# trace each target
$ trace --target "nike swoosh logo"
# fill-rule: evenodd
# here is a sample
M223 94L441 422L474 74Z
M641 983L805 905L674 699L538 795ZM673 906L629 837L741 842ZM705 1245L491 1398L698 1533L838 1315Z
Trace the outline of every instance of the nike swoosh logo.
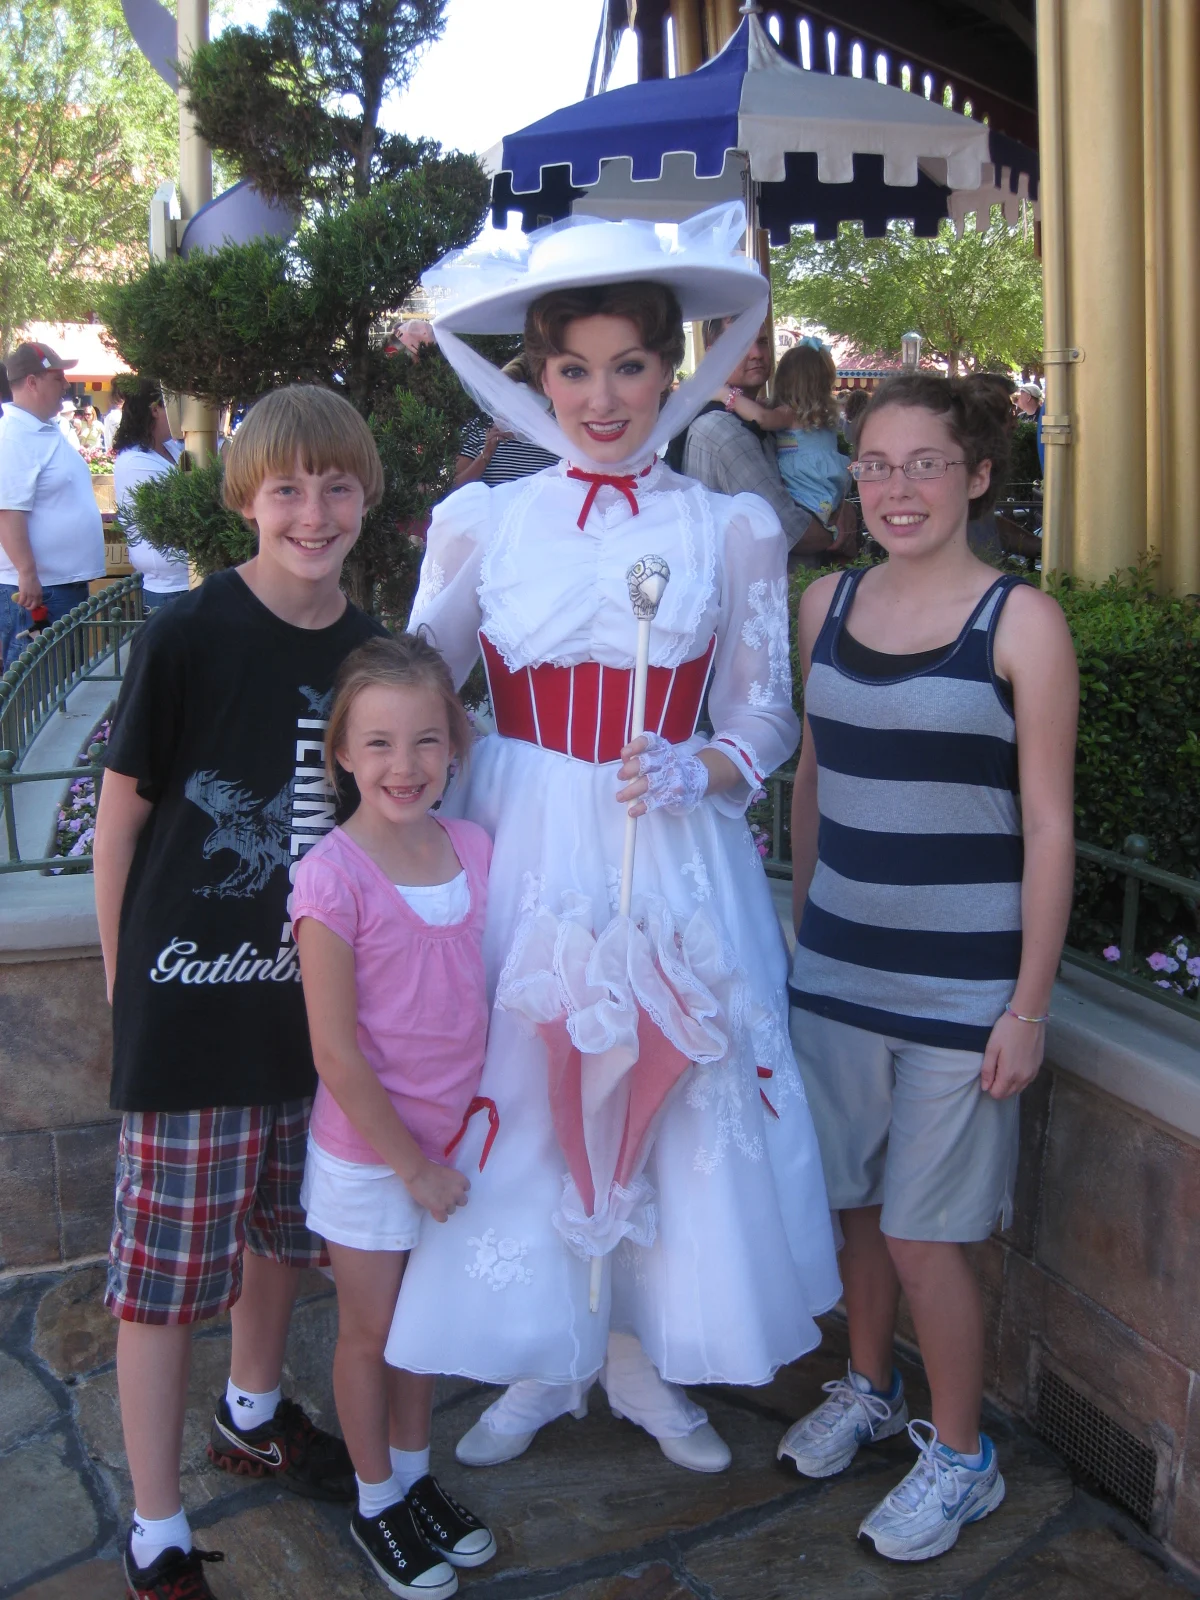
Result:
M269 1466L280 1467L285 1463L277 1442L273 1441L268 1452L255 1447L235 1431L225 1427L218 1419L214 1419L218 1431L236 1448Z

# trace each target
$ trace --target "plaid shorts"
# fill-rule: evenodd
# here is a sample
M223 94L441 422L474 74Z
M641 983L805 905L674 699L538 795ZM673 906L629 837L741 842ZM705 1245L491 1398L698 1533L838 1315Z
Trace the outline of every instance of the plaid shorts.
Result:
M303 1098L279 1105L205 1109L181 1113L126 1112L122 1120L117 1157L114 1231L110 1248L105 1303L119 1319L150 1324L183 1324L218 1316L236 1302L241 1291L243 1249L290 1267L314 1267L328 1264L322 1242L308 1231L299 1197L304 1168L311 1101Z

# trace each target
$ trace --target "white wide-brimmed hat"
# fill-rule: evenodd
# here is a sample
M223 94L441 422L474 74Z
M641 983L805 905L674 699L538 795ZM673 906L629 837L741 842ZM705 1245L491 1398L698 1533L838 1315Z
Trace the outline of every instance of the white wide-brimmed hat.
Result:
M590 217L572 217L489 251L474 247L451 253L423 276L422 283L435 302L434 331L438 343L473 397L496 421L517 434L584 467L592 465L528 389L512 381L461 341L461 334L506 334L522 332L530 305L554 291L635 281L661 283L673 289L686 320L733 318L690 379L683 381L664 406L652 439L621 463L603 463L604 472L624 471L644 464L669 438L686 427L739 364L756 337L769 303L769 285L754 263L744 255L745 211L740 203L721 205L668 230L643 221L611 221Z

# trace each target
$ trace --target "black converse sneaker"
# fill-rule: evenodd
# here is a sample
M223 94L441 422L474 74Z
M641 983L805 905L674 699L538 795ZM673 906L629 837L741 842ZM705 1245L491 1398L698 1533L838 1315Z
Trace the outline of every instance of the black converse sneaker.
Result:
M343 1440L315 1426L297 1403L287 1399L281 1400L272 1418L243 1433L235 1427L224 1395L216 1405L207 1452L210 1461L222 1471L258 1478L269 1476L293 1492L309 1498L346 1504L356 1498L354 1470Z
M445 1493L432 1475L424 1475L409 1491L407 1498L418 1528L428 1545L454 1567L470 1568L485 1564L496 1552L496 1542L490 1530L469 1510Z
M351 1537L361 1548L383 1584L403 1600L443 1600L457 1592L458 1580L453 1568L424 1541L408 1503L401 1499L374 1517L364 1517L356 1509L351 1518Z
M203 1569L204 1563L219 1563L225 1559L222 1552L204 1552L194 1548L186 1554L178 1547L169 1547L149 1566L139 1567L132 1554L132 1530L123 1551L123 1571L131 1600L215 1600Z

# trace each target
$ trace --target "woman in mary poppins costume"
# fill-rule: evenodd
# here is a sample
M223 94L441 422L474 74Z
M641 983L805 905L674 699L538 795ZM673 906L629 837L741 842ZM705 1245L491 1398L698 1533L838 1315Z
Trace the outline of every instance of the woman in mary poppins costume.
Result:
M425 629L462 683L482 653L496 722L446 803L495 837L484 949L494 1000L481 1090L451 1155L472 1183L467 1205L443 1225L427 1224L410 1261L386 1352L392 1365L509 1386L458 1444L459 1460L482 1467L519 1456L542 1425L567 1412L584 1415L588 1386L599 1375L613 1410L651 1432L670 1461L705 1472L728 1466L729 1450L682 1385L762 1383L820 1341L815 1319L841 1292L815 1134L787 1038L785 945L745 810L799 740L791 699L785 541L773 512L755 495L722 496L672 472L656 455L733 372L759 330L769 296L765 280L739 250L745 216L740 205L719 207L667 233L645 223L573 218L490 254L474 249L448 257L424 279L438 306L434 334L465 385L499 424L562 458L540 474L494 488L467 484L435 509L410 627ZM466 345L460 334L518 334L550 412ZM671 392L687 319L734 317L695 375ZM633 873L624 867L629 813L637 817ZM635 703L639 640L646 700L643 720ZM696 732L706 694L712 737Z

